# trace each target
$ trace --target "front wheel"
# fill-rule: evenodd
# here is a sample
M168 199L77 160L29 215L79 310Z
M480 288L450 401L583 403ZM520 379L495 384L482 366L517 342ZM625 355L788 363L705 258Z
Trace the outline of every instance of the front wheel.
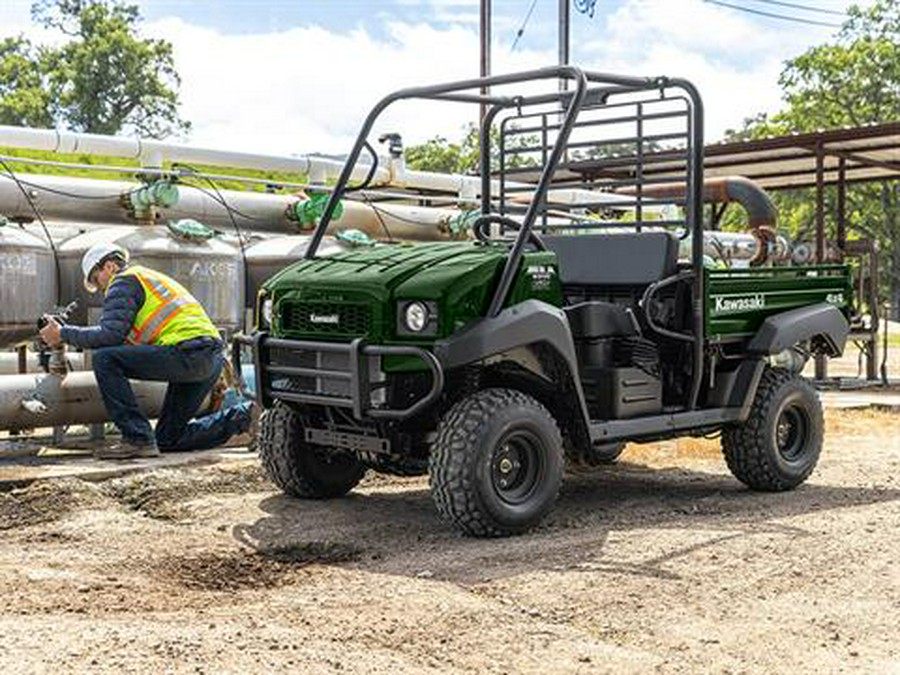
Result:
M545 407L529 396L511 389L488 389L467 397L454 405L440 422L429 462L431 493L439 513L466 534L477 536L504 536L523 532L536 524L550 509L558 494L563 468L562 440L557 424Z
M824 424L821 404L815 391L804 379L789 371L781 369L767 369L760 382L748 419L744 423L725 429L722 435L722 449L729 468L735 477L752 489L763 491L783 491L792 489L804 482L816 466L822 448Z
M305 439L304 418L288 405L279 401L261 416L258 449L263 467L270 480L286 493L296 497L318 499L338 497L347 493L360 482L366 470L364 465L353 455L344 451L308 443Z

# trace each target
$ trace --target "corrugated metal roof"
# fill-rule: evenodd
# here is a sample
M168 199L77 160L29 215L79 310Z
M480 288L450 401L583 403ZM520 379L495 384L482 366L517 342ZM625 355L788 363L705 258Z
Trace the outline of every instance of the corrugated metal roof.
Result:
M821 146L824 181L826 185L838 183L842 159L846 183L900 178L900 121L877 125L821 131L747 141L706 145L704 166L706 178L740 175L750 178L766 189L773 190L816 186L817 148ZM555 177L556 181L620 180L625 184L633 184L638 174L634 155L593 160L576 160L565 163ZM686 155L682 149L644 154L640 175L647 183L675 180L684 175ZM538 171L515 176L520 180L537 179Z
M705 177L740 175L753 179L767 190L814 186L816 182L817 160L817 148L822 147L824 178L826 184L838 183L841 160L844 164L845 181L850 182L878 180L889 178L900 178L900 121L877 125L822 131L748 141L708 145L705 149Z

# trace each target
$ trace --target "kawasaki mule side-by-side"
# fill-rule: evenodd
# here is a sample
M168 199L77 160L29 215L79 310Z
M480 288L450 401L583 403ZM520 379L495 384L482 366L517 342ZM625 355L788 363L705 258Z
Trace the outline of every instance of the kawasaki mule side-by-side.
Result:
M354 488L367 470L406 475L427 473L438 513L468 535L493 536L519 533L537 524L557 498L565 461L591 465L615 460L625 443L721 432L722 451L733 475L752 489L774 492L794 488L810 476L822 448L823 418L816 392L798 374L811 354L840 355L847 336L851 289L847 269L837 265L781 266L766 259L776 214L766 194L745 178L703 179L702 102L694 86L682 79L620 77L559 66L525 73L399 91L381 100L366 119L304 257L267 281L258 299L256 332L238 340L253 355L258 398L265 407L257 446L269 477L286 493L303 498L337 498ZM472 240L414 244L390 241L321 258L316 253L340 200L354 194L348 180L382 112L392 104L486 106L482 125L479 207L471 219ZM705 252L704 203L740 203L759 244L751 266L712 264Z

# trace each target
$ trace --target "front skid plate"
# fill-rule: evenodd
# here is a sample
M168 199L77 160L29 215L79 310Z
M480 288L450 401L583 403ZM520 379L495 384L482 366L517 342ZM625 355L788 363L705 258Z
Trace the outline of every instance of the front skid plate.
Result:
M353 451L365 451L379 453L390 453L390 441L378 437L306 427L305 432L305 439L308 443Z

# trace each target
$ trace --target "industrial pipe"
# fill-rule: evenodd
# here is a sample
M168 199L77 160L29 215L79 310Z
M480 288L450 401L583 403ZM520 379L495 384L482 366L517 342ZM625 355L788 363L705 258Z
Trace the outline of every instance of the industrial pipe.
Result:
M155 168L160 167L166 161L170 162L277 171L286 171L308 174L313 181L324 183L327 179L336 178L343 166L342 161L312 156L286 157L209 149L145 139L63 131L51 129L36 129L0 125L0 146L64 153L91 154L136 159L144 166ZM351 179L361 181L368 175L371 165L361 161L354 169ZM388 168L377 168L373 180L377 183L384 182L389 176Z
M15 352L0 352L0 376L5 375L24 374L19 372L19 354ZM28 350L25 355L25 373L43 373L45 372L40 363L38 352ZM71 371L79 371L84 369L84 357L83 353L75 352L68 352L66 355L66 360Z
M161 220L192 218L218 230L233 231L235 221L242 230L296 234L299 226L285 215L299 197L255 192L221 190L216 194L182 185L178 202L170 207L156 207ZM28 174L20 177L29 184L24 186L43 218L68 223L81 222L99 225L119 225L129 223L129 217L122 203L122 197L142 187L137 183L68 177ZM370 204L344 199L344 213L330 225L329 234L348 228L361 229L371 236L384 238L389 232L392 238L421 240L441 239L449 236L449 224L461 215L459 210L424 207L401 204ZM12 219L27 220L36 218L31 204L14 180L0 180L0 212Z
M64 376L46 374L0 375L0 430L16 430L77 424L89 424L106 422L109 418L93 373L89 371L69 372ZM140 409L150 419L156 418L161 410L167 386L166 382L130 381Z
M44 129L34 129L0 125L0 146L65 153L94 154L139 160L144 167L159 168L166 162L243 168L274 171L289 171L308 175L311 184L322 185L338 177L343 167L343 161L308 155L304 156L286 157L216 150L153 140ZM379 157L370 185L386 185L419 190L448 192L461 198L476 199L481 193L481 178L476 176L413 170L407 168L401 151L394 150L391 157ZM588 190L557 188L549 191L548 200L553 203L589 204L612 198L604 194ZM366 180L372 164L361 160L353 169L349 179L356 181ZM507 181L507 187L534 187L528 184ZM492 181L492 191L499 191L499 181Z
M757 250L750 262L750 266L759 266L767 260L769 244L776 241L777 210L767 193L758 185L750 179L740 176L710 178L703 183L703 200L708 203L739 203L747 213L751 234L757 239ZM640 194L646 198L682 200L686 199L687 186L683 183L667 183L640 186ZM637 187L630 187L620 192L632 195L637 193Z

